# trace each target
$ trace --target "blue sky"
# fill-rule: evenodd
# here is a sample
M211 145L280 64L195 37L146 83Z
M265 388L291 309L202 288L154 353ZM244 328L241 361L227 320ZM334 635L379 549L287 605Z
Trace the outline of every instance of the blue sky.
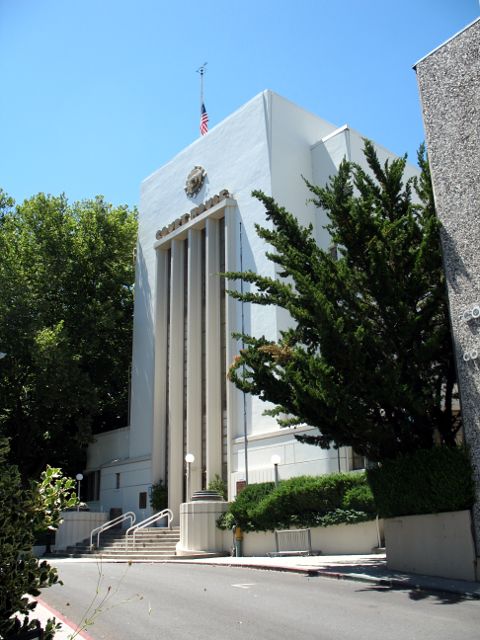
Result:
M271 89L338 126L346 123L395 152L408 153L411 160L424 136L413 63L479 16L479 0L295 0L0 0L0 76L3 96L0 105L0 132L3 151L0 157L0 186L19 201L40 191L55 194L65 192L71 201L101 194L115 204L138 205L140 181L199 136L199 65L208 60L204 99L212 127L265 88Z

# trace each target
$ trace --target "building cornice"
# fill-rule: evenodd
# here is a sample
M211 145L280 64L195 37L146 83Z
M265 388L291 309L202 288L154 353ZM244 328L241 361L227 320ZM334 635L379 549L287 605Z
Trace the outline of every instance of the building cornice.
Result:
M225 207L236 207L236 202L231 196L227 189L223 189L220 193L210 198L204 203L195 207L189 212L176 219L171 223L160 230L156 233L156 241L154 244L154 249L168 249L171 241L174 239L184 239L187 235L189 230L193 228L204 228L207 218L223 218Z
M316 429L315 427L307 426L304 427L300 426L295 427L284 427L278 431L266 432L257 434L249 435L247 439L248 443L257 441L266 440L274 438L279 438L287 436L296 435L300 435ZM244 444L244 436L240 436L233 440L234 444Z

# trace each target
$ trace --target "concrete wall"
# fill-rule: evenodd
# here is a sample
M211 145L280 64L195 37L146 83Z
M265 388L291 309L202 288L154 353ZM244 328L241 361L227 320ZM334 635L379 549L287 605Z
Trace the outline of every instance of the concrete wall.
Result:
M100 500L100 508L109 514L111 509L119 509L124 513L128 511L134 511L138 521L152 514L147 495L147 509L139 509L139 493L148 492L151 485L151 462L149 457L145 457L134 460L130 459L106 466L101 471ZM119 486L117 489L117 473L118 475Z
M311 528L312 551L326 555L357 554L364 554L371 553L374 548L378 547L378 530L376 520L362 523ZM276 550L274 532L252 532L244 534L243 547L243 556L264 556ZM224 532L224 551L229 552L232 547L232 532ZM380 535L382 525L380 522Z
M64 550L69 546L73 545L89 537L92 530L107 521L107 513L77 511L62 512L62 521L56 533L55 544L51 550Z
M480 547L480 414L478 410L480 403L480 319L472 316L471 311L480 301L480 275L478 255L480 242L480 18L416 64L416 69L421 99L429 159L437 212L442 225L442 244L458 376L465 437L470 447L477 488L477 500L474 510L474 519L478 554Z
M470 511L453 512L399 517L385 520L385 538L388 568L396 570L455 579L476 580L476 560Z
M130 428L126 428L102 433L95 436L95 442L88 448L87 464L86 471L100 470L100 495L98 501L89 501L89 508L93 510L105 512L108 517L111 509L119 509L123 512L134 511L138 521L150 515L151 509L147 498L147 509L139 509L139 493L149 491L151 484L151 463L149 455L133 459L129 457L130 445ZM119 485L117 489L117 474L119 474L118 480Z
M303 178L314 183L311 147L318 141L335 130L336 126L302 109L293 103L275 94L271 94L271 152L272 174L272 195L278 203L296 216L303 226L313 225L316 237L325 237L329 235L318 225L318 210L313 204L308 202L309 192ZM291 324L289 314L281 309L277 309L277 330L285 329Z
M125 459L129 457L129 438L130 430L128 426L124 428L98 434L94 437L94 441L88 450L87 471L96 470L106 464L110 464L117 460Z

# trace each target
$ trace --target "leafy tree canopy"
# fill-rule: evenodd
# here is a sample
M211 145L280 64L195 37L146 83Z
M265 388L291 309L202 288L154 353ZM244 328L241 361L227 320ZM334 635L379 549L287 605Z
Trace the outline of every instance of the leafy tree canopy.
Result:
M281 333L278 342L243 334L244 347L229 370L230 379L241 389L275 405L266 413L291 415L282 424L304 423L318 428L319 433L298 439L326 448L348 446L375 461L433 446L435 440L453 445L457 427L452 415L452 392L455 376L439 238L439 223L436 219L428 166L423 148L418 155L421 174L417 180L404 180L406 157L381 164L370 141L365 142L364 153L370 172L344 160L325 188L307 183L314 203L326 212L331 239L339 258L319 248L310 229L301 227L295 217L261 192L253 192L265 205L269 228L257 226L257 233L274 249L266 255L277 266L278 280L249 272L227 274L252 285L248 292L229 291L230 295L245 302L281 307L291 314L292 328Z
M37 477L48 463L62 468L69 473L77 472L82 462L81 452L91 438L91 433L126 425L133 307L134 257L137 224L135 211L107 204L102 197L70 204L64 196L56 197L39 194L18 206L0 189L0 350L7 354L0 362L0 434L10 439L10 459L17 464L24 478Z

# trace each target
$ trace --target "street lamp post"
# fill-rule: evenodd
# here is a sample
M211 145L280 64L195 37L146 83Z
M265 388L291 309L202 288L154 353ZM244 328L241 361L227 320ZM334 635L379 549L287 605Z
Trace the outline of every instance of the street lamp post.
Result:
M83 475L82 473L78 473L76 476L76 478L78 485L77 496L78 500L77 507L77 512L79 511L80 507L80 496L81 482L83 479Z
M278 486L279 481L278 472L278 465L281 461L281 459L279 455L275 454L271 456L271 463L273 464L274 468L274 478L275 486Z
M190 499L190 465L195 461L195 457L192 453L187 453L185 457L185 460L187 464L186 467L186 474L187 494L187 503Z

